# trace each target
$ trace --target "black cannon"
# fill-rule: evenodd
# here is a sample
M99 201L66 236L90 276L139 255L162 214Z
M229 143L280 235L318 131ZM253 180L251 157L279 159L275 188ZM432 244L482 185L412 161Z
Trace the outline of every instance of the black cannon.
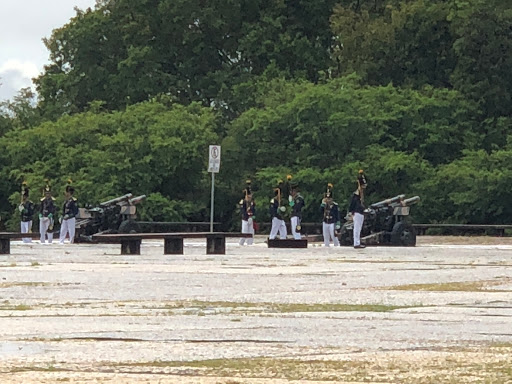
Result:
M102 203L95 207L85 208L79 208L79 214L76 219L75 230L75 240L80 241L88 241L93 234L110 233L127 233L140 232L140 228L139 223L135 221L136 215L136 204L146 199L145 195L135 197L130 193Z
M410 206L420 201L420 197L416 196L406 199L404 194L375 203L365 210L363 227L361 231L361 242L366 245L416 246L416 233L410 218ZM339 233L340 245L353 245L353 222L351 217L346 217L347 221L343 225Z

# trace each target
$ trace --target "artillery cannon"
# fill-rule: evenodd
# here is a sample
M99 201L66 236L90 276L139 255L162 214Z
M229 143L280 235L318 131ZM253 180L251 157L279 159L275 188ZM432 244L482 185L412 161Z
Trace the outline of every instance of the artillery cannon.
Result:
M409 216L410 212L410 207L420 201L420 197L416 196L406 199L403 194L373 204L364 211L364 218L363 227L361 231L361 242L367 245L416 246L416 233ZM353 222L351 216L344 224L340 230L339 237L341 245L351 245L353 242Z
M95 207L79 209L79 214L76 219L75 230L75 240L80 241L86 241L90 239L92 235L106 233L123 233L140 232L140 225L134 220L136 217L136 205L147 197L143 195L135 197L130 193L101 203Z

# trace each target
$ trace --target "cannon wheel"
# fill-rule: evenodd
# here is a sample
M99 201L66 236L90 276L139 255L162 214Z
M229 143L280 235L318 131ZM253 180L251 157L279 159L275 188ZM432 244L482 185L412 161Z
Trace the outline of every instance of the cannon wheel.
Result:
M404 221L396 222L393 228L391 234L391 245L398 246L416 246L416 233L412 225Z
M133 220L124 220L120 225L118 231L118 233L140 233L141 231L139 223Z
M341 246L349 246L353 244L352 231L348 231L346 224L343 224L343 225L340 230L339 237L339 241Z

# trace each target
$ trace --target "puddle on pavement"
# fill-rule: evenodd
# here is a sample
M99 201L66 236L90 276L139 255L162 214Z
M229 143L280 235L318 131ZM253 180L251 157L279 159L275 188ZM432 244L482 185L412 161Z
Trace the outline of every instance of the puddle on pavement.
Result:
M29 355L33 354L42 353L44 350L44 346L33 343L21 342L2 342L0 345L0 359L8 357Z

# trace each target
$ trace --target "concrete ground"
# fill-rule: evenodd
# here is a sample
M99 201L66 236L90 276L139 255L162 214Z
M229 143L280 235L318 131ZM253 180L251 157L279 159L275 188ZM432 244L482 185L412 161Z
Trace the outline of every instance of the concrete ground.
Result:
M256 238L256 245L239 247L234 238L227 245L227 255L205 255L205 241L185 242L185 255L163 255L163 241L143 242L140 256L120 256L120 245L51 245L12 243L10 255L0 255L0 383L263 383L363 382L392 383L512 383L512 239L481 237L419 237L415 248L374 247L358 250L349 247L325 248L318 243L310 244L308 249L268 249L263 238Z

